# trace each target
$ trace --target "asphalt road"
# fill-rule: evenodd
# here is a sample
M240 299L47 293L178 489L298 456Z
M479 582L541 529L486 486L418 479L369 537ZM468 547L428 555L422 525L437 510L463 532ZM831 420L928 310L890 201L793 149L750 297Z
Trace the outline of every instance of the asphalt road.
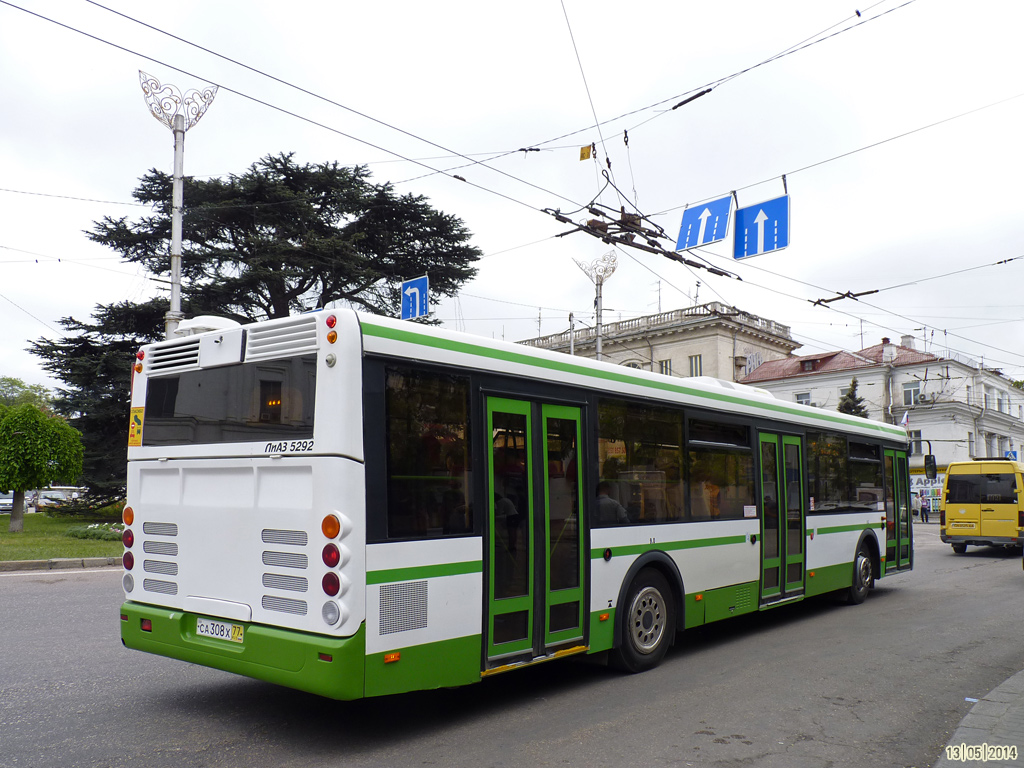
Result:
M917 527L916 568L912 573L885 578L862 606L843 606L821 599L685 633L658 671L626 677L593 663L556 663L502 676L466 688L347 703L328 700L215 671L124 649L119 640L120 570L0 574L0 767L59 766L219 767L286 766L756 766L795 768L834 766L931 766L970 705L966 697L979 698L1024 666L1021 595L1024 579L1019 552L972 548L961 557L939 542L935 525Z

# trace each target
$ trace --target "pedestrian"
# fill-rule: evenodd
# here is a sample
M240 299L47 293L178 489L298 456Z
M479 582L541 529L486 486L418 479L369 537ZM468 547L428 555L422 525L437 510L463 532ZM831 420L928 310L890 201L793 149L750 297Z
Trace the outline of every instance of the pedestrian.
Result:
M912 493L912 517L920 517L923 508L920 494L916 491Z
M929 521L930 502L928 498L921 499L921 509L920 514L923 522L928 523Z

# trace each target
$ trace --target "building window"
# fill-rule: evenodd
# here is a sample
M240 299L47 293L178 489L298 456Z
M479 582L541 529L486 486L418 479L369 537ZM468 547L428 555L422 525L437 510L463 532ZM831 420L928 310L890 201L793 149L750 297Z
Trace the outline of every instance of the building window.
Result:
M922 435L921 430L908 430L909 446L910 444L909 453L911 455L920 455L923 453L922 448Z
M913 382L903 384L903 405L910 406L917 404L920 398L920 381L915 381Z
M814 369L814 360L804 360L801 365L804 372L812 372Z
M802 393L796 393L794 396L796 402L803 405L811 405L811 396L810 392L806 392Z
M688 357L689 365L689 374L691 377L702 376L702 355L692 355Z
M840 387L839 392L840 399L841 399L847 396L850 391L851 387Z
M625 367L640 370L643 368L642 364L638 362L634 361L628 361L623 364Z
M672 375L672 361L669 359L658 361L659 368L659 372L664 375Z
M975 454L975 447L974 432L967 432L968 448L968 457L973 458Z

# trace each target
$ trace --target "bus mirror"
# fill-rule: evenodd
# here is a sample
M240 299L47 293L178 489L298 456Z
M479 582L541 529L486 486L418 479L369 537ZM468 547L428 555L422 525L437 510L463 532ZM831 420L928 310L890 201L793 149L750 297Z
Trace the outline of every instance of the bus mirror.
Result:
M924 457L924 468L927 479L932 480L937 479L937 467L935 455L929 454Z

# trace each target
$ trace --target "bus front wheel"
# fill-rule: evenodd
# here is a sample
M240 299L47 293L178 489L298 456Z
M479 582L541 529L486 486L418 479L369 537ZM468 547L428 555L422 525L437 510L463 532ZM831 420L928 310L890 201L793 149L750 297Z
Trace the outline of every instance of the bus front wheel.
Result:
M641 672L656 666L662 661L674 637L675 623L672 592L665 577L657 570L646 568L638 573L630 585L624 605L626 611L622 616L622 639L619 647L613 650L612 663L618 669L633 673Z

